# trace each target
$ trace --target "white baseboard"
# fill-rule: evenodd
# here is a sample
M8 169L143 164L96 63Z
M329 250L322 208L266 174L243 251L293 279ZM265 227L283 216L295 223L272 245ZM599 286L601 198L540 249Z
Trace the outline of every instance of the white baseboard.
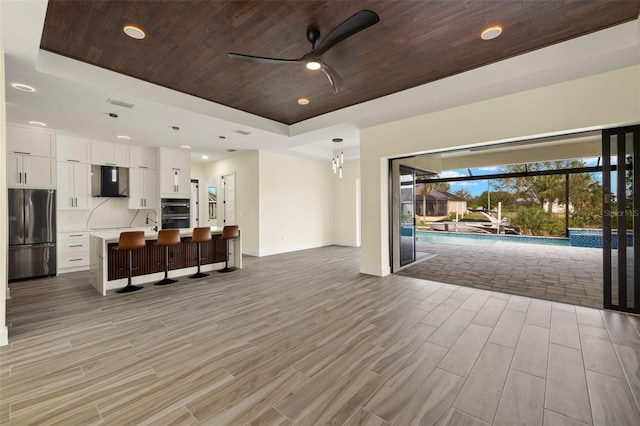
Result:
M259 251L243 248L242 253L244 255L259 257L260 255Z
M297 245L282 247L266 250L261 250L258 255L259 257L287 253L310 249L322 247L333 245L333 243L327 242L319 242L321 243L316 243Z
M361 265L360 271L361 273L371 275L378 276L382 277L390 274L390 267L370 267L363 265Z
M6 346L9 344L8 335L8 328L5 326L0 329L0 346Z

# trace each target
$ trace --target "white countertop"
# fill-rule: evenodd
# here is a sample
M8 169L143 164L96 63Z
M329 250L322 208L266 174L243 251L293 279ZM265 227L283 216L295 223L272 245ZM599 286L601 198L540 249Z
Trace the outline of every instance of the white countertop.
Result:
M152 240L157 239L158 232L154 231L153 228L147 227L141 228L123 228L115 229L93 230L89 230L90 235L103 239L109 242L113 241L117 243L121 232L138 231L144 231L145 239ZM193 229L189 228L180 229L180 237L191 237ZM210 227L212 233L221 233L223 228L216 226Z

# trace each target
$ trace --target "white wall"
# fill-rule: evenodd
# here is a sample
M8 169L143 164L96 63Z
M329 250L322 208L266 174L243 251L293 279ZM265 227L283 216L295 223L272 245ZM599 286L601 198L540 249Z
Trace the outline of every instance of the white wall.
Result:
M333 241L333 173L329 162L302 158L264 151L260 151L259 161L260 175L259 183L260 239L260 256L330 245Z
M4 170L0 172L0 267L0 346L8 345L8 330L6 326L6 300L8 296L8 278L7 274L8 264L8 258L7 254L8 244L8 213L6 172ZM4 50L1 46L0 49L0 164L6 165L6 116L5 97ZM2 46L1 34L0 36L0 45Z
M334 224L333 235L333 242L338 245L359 247L361 243L360 208L360 160L343 163L343 176L340 180L337 175L332 175L334 197L333 220Z
M461 106L361 130L362 227L361 272L376 275L385 275L389 273L388 224L388 158L416 153L483 144L499 141L536 137L640 122L640 67L635 66Z
M258 151L252 151L247 153L235 156L218 161L203 164L202 168L203 184L201 188L201 200L206 200L206 186L210 179L217 180L222 175L235 172L236 178L236 222L242 230L242 236L243 254L259 255L260 243L258 214L259 204L258 206L259 156ZM220 225L211 223L210 225Z

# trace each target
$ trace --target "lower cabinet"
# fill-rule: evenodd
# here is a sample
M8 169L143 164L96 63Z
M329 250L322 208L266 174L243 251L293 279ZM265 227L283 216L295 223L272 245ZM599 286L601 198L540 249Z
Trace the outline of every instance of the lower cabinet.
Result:
M90 252L89 247L89 232L58 232L57 251L58 260L57 268L58 274L87 270L89 269L90 262L89 257Z

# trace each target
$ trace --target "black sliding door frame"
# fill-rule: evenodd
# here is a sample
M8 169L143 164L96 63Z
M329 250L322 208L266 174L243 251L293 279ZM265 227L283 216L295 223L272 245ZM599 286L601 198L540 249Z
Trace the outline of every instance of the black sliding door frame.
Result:
M635 158L635 154L640 152L640 126L630 126L602 131L603 187L603 293L604 308L626 312L640 314L640 233L640 196L638 196L640 181L640 162ZM612 172L615 172L616 186L612 188ZM631 215L631 230L627 229L627 219ZM628 245L628 232L632 233L632 245ZM616 159L616 167L612 166L612 157ZM627 203L631 196L631 204ZM614 231L614 217L616 218Z

